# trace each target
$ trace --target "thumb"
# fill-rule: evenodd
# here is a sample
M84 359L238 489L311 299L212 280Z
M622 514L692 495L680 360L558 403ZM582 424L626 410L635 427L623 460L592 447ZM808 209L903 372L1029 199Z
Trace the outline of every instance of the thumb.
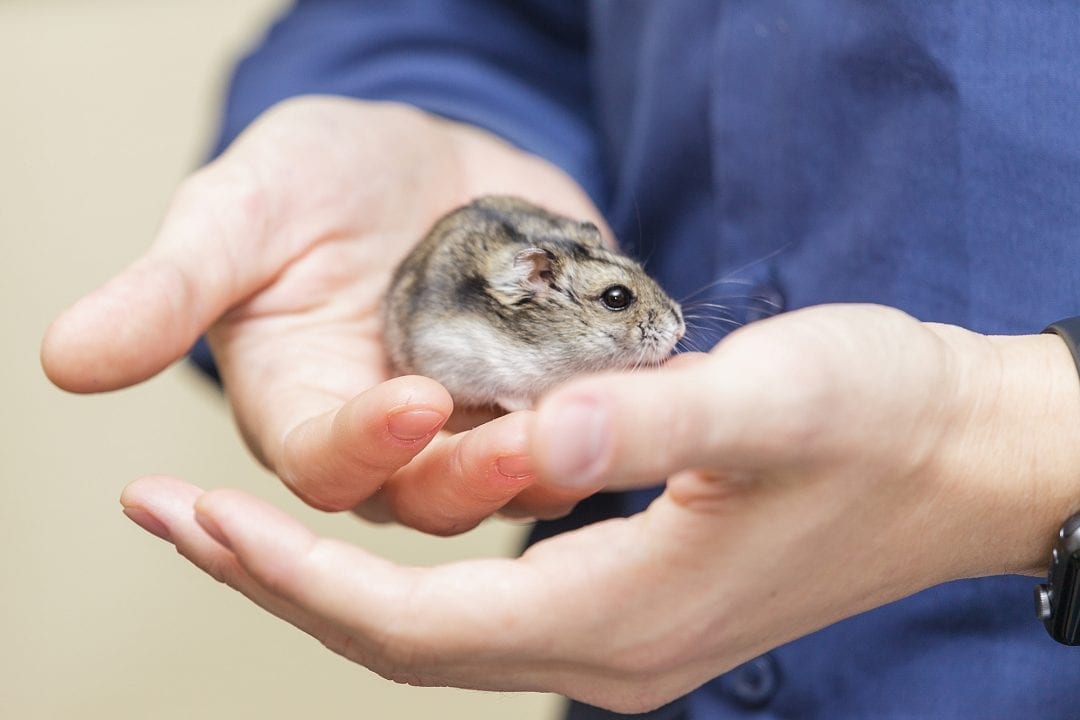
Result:
M786 358L762 359L716 351L706 358L646 372L604 375L575 381L551 393L538 407L532 435L532 450L539 474L548 484L578 488L622 488L655 485L676 472L692 469L753 470L793 461L808 451L805 441L813 432L815 399L813 393L791 391L792 383L777 380L792 378Z
M153 376L186 353L200 335L230 307L263 286L284 260L274 248L264 246L271 220L268 208L272 207L254 180L244 178L233 165L211 165L190 178L175 196L155 243L146 254L98 289L77 301L50 324L42 343L41 359L46 375L57 385L72 392L98 392L129 386Z

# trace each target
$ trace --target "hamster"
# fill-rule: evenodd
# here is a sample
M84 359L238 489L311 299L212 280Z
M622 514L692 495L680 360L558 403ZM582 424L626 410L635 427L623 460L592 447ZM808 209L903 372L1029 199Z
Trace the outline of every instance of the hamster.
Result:
M632 259L605 246L597 225L557 215L516 197L486 195L443 216L395 270L384 304L384 338L390 359L399 372L425 375L440 382L460 406L500 406L507 410L528 409L545 391L579 373L657 365L669 356L686 331L681 309Z

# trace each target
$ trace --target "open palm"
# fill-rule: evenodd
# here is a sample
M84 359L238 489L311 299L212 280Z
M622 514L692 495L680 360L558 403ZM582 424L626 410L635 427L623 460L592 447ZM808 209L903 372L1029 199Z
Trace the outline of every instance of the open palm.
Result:
M434 381L418 377L391 378L381 341L380 302L394 267L439 215L477 195L496 192L521 195L558 211L599 220L598 213L577 186L559 170L484 133L400 106L309 96L274 107L242 135L222 158L192 176L178 191L153 247L120 275L70 308L51 327L42 349L45 369L56 384L79 393L110 390L145 380L182 356L200 335L206 332L242 434L257 456L309 504L337 511L357 506L368 517L395 518L433 533L464 531L517 497L516 512L549 516L566 508L574 499L533 488L522 413L510 414L453 436L440 432L454 408L446 391Z

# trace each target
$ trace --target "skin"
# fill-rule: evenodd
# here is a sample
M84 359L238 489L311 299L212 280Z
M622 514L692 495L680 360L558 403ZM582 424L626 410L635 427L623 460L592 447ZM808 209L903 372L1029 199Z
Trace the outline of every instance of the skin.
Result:
M513 414L456 435L438 432L448 421L457 428L477 425L491 416L454 417L450 396L437 382L415 376L390 379L381 339L380 304L394 267L440 215L476 196L502 190L603 223L584 193L560 170L473 129L430 117L403 106L364 104L335 98L304 98L274 107L239 138L225 155L187 180L177 193L151 250L103 287L74 303L48 330L42 346L43 368L56 385L74 392L103 392L143 381L184 355L199 335L207 332L239 430L255 455L307 503L333 512L352 508L373 519L398 520L432 533L448 534L467 530L499 508L520 516L564 514L576 498L539 490L514 500L536 477L527 449L527 414Z
M767 649L848 616L947 580L998 573L1044 573L1055 527L1080 504L1080 381L1065 345L1053 335L987 338L953 326L923 324L891 308L839 304L794 312L740 329L706 355L687 356L654 371L580 378L548 394L533 413L513 413L453 436L434 433L451 408L439 386L422 378L387 379L380 369L373 303L395 261L428 221L473 192L512 191L574 216L596 216L581 193L561 173L486 136L403 109L338 100L302 99L270 112L221 159L182 189L153 250L112 282L79 302L52 326L42 349L46 371L61 387L90 393L140 382L177 358L203 328L210 334L243 435L262 459L307 501L330 510L360 506L431 532L457 532L494 511L553 515L600 487L640 487L668 477L664 495L636 517L602 523L537 544L517 560L472 561L429 568L403 568L333 539L319 538L281 511L235 490L205 492L176 478L148 477L129 484L120 500L135 523L173 543L195 565L359 664L400 682L507 690L550 690L626 713L651 709ZM418 441L395 441L387 431L391 414L430 411L440 420ZM529 472L514 485L492 468L504 457L520 458ZM120 328L109 309L126 311Z

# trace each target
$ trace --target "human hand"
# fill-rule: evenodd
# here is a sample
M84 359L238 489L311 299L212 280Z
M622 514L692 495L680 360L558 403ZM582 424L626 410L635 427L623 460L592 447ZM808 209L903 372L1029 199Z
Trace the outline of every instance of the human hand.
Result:
M201 333L207 332L236 421L253 452L309 504L334 511L353 507L372 519L396 519L434 533L465 531L496 510L539 516L562 513L579 497L530 487L534 478L525 443L528 414L513 413L457 435L437 434L452 411L451 399L441 385L421 377L391 378L385 364L378 307L394 267L439 215L479 194L514 193L563 212L603 222L584 194L561 171L478 130L439 119L402 106L312 96L290 101L270 110L235 142L225 155L189 179L178 191L156 241L147 254L103 287L79 301L52 324L42 347L43 366L55 384L78 393L111 390L146 380L185 354Z
M190 561L343 655L399 682L507 690L548 690L626 713L659 706L748 658L845 617L953 578L1044 569L1054 529L1079 495L1075 429L1080 421L1080 396L1070 355L1056 337L987 338L953 327L922 324L892 309L869 306L831 306L796 312L744 328L723 341L710 355L680 360L654 371L582 379L557 390L540 404L530 430L534 458L547 481L636 486L670 475L666 490L643 514L594 525L539 543L517 560L480 560L424 569L400 567L337 541L318 538L289 517L254 498L229 490L206 492L169 478L147 478L129 485L121 501L135 522L173 541Z

